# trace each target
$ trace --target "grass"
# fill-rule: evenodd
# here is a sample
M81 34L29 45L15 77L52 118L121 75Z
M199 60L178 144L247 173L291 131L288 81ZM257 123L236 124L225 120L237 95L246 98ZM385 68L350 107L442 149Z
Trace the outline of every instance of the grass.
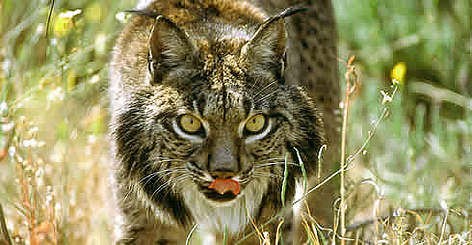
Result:
M340 39L340 60L347 60L352 55L356 56L355 62L341 63L340 79L346 95L343 109L347 111L343 130L344 166L306 193L314 196L319 187L339 174L343 175L341 199L334 204L336 225L332 227L320 227L309 213L303 214L303 223L311 244L339 244L343 242L362 245L363 235L368 234L376 244L472 244L471 210L472 194L472 86L471 33L471 2L466 0L446 1L417 1L335 0ZM110 201L108 174L110 170L106 132L108 100L106 95L108 58L115 38L127 17L118 11L133 8L133 1L90 0L56 1L52 13L48 39L46 32L49 9L47 1L34 0L24 1L2 0L0 4L0 196L0 244L112 244L113 207ZM392 69L402 62L407 72L397 85L391 83ZM268 242L263 232L258 231L262 242ZM346 84L354 85L355 90L346 89ZM303 204L303 198L294 202Z

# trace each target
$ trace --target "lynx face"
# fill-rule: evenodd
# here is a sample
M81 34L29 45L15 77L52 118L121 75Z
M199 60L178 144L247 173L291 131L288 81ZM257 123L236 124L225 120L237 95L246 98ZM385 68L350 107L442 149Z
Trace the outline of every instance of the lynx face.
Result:
M257 216L264 205L272 205L276 210L282 206L280 195L285 167L287 167L287 203L292 200L296 181L301 175L300 161L304 161L308 175L313 172L316 154L323 141L322 126L313 103L301 89L286 84L282 77L283 73L286 36L282 17L270 19L264 22L257 18L245 25L219 22L191 23L176 24L179 20L172 20L159 15L154 21L139 16L130 26L147 26L124 36L118 46L123 45L115 55L111 70L119 79L111 87L113 117L112 128L116 158L120 163L117 179L125 188L150 206L166 213L178 223L186 225L196 222L203 213L210 216L212 206L215 213L226 207L240 207L240 202L250 205L251 215ZM133 39L137 45L125 46L127 37Z

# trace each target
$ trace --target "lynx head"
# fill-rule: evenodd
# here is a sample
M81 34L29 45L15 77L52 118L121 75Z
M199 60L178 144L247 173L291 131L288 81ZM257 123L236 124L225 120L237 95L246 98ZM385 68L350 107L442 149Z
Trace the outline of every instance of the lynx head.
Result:
M142 46L125 51L132 53L133 60L142 60L139 74L133 69L123 69L120 74L122 84L116 87L123 90L114 96L125 98L119 108L115 108L112 128L116 146L116 154L120 160L123 176L132 179L145 194L147 199L172 210L171 204L164 204L163 199L175 206L183 197L182 193L189 190L201 193L203 198L213 205L230 205L237 197L257 195L265 196L269 193L280 193L285 167L287 167L287 197L293 196L295 180L302 175L299 161L303 161L308 175L313 172L317 152L323 141L322 126L314 105L302 89L285 83L283 76L287 38L283 18L288 13L284 12L263 22L241 25L229 23L189 23L181 25L169 18L159 16L153 21L151 30ZM282 206L279 194L275 194L271 200ZM248 187L260 187L260 193L253 193L258 189ZM127 54L123 60L132 55Z

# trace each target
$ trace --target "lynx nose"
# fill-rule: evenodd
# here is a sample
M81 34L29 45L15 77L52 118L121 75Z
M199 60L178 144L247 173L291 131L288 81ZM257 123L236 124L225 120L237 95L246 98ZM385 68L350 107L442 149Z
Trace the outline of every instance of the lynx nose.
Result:
M232 136L227 133L222 133L213 141L209 150L208 159L208 170L213 176L213 172L216 177L225 179L233 177L240 169L239 157L237 156L239 155L236 143Z

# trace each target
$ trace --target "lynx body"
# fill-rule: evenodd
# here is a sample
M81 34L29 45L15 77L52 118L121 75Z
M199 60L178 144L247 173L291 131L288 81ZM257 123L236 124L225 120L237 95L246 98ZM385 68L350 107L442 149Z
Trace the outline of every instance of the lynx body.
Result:
M301 88L285 83L283 76L287 38L283 18L289 11L270 18L261 10L246 2L229 0L160 0L152 1L131 18L116 42L110 68L111 124L112 152L116 168L114 176L116 198L120 213L118 244L183 244L190 229L197 223L197 230L212 232L220 239L226 231L230 244L252 231L251 216L259 226L277 215L286 217L286 230L290 229L291 203L295 194L296 183L302 180L301 161L309 178L314 174L318 150L324 142L323 127L314 103ZM277 222L272 222L264 227L273 239ZM254 236L245 243L258 244L259 240ZM282 193L284 178L286 190ZM289 242L290 234L286 233L285 237Z

